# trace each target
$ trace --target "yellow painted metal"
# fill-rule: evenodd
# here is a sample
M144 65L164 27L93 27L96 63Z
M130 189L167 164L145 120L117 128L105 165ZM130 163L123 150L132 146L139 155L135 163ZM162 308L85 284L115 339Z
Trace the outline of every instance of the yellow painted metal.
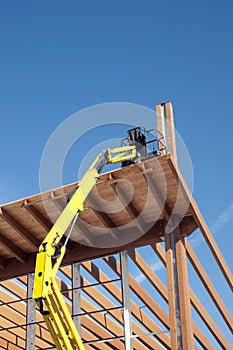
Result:
M57 349L74 350L84 350L84 346L80 337L64 300L55 280L56 274L61 264L66 251L66 246L59 247L60 253L53 264L52 259L57 252L58 244L72 222L78 212L83 210L84 202L91 190L94 186L99 176L99 170L106 164L114 164L118 162L122 162L136 157L136 146L127 146L107 150L98 155L95 160L81 180L77 188L61 214L40 246L36 261L33 296L40 310ZM44 310L44 305L47 308Z

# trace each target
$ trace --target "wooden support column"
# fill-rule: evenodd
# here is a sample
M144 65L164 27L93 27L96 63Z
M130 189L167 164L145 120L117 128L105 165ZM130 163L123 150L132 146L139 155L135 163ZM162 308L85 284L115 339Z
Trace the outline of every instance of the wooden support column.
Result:
M156 107L156 112L157 126L159 142L159 150L162 156L166 154L167 141L166 143L166 131L165 124L164 109L164 105L162 104L157 104ZM163 136L163 139L161 139L161 136Z
M187 268L186 255L186 251L183 239L180 234L180 229L178 225L175 230L172 228L167 228L165 233L166 253L167 278L168 288L168 296L169 310L170 324L171 342L172 350L194 350L194 344L193 327L192 322L190 300Z
M190 292L188 278L188 276L185 242L183 236L182 238L180 232L179 227L175 230L176 250L176 261L177 265L178 285L179 294L180 310L181 328L183 349L188 350L194 350L194 344L193 327L191 311L190 296Z
M156 107L157 129L159 133L159 134L163 135L166 148L166 150L164 149L162 144L160 141L159 148L160 152L163 156L166 152L167 149L168 153L169 151L172 155L173 159L177 162L177 157L176 144L175 133L174 120L172 103L170 102L164 102L166 103L158 104L157 103Z
M167 140L169 152L171 153L175 161L177 162L177 154L176 147L175 132L174 119L172 103L171 102L167 102L163 105L165 105L165 114L166 120L167 136Z

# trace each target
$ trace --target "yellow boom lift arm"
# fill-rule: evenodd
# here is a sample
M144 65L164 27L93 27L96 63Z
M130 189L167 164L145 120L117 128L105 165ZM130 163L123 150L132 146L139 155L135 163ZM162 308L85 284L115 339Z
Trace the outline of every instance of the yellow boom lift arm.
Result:
M78 186L71 192L69 200L65 208L41 244L37 253L34 284L33 297L43 317L57 349L74 350L74 349L83 350L85 349L66 304L63 298L56 281L56 274L61 265L64 256L66 251L66 246L80 211L83 211L84 202L99 177L101 170L105 164L112 164L129 160L136 157L136 146L126 146L110 150L110 149L105 150L100 153L81 180ZM66 237L64 244L60 248L59 243L71 224L71 227Z

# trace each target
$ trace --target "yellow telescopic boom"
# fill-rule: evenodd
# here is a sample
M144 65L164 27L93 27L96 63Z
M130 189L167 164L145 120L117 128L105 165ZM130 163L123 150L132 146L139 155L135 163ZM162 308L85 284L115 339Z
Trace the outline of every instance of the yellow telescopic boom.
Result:
M70 230L63 246L59 247L59 242L66 232L70 225L73 227L77 219L79 212L83 210L84 202L99 177L100 172L105 164L113 164L136 158L136 146L127 146L118 148L105 150L99 155L83 177L78 185L71 194L68 202L65 208L41 244L37 254L33 295L33 299L35 299L38 307L45 321L57 349L73 350L75 349L84 350L84 346L73 321L66 304L59 289L55 279L57 272L60 267L66 251L66 245L72 230Z

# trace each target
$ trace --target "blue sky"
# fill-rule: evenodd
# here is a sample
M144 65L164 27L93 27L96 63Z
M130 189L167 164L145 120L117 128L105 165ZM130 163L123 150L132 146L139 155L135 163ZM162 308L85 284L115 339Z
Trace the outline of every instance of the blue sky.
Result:
M120 101L134 103L154 108L155 104L166 101L172 101L174 106L176 127L186 143L192 160L194 171L194 195L228 263L231 264L232 252L233 201L232 170L233 88L233 22L232 18L233 2L229 0L221 1L126 1L72 1L67 2L54 0L37 2L9 0L1 3L0 8L0 96L1 136L0 140L1 154L0 189L1 204L39 192L39 164L44 147L49 137L56 127L68 117L83 108L102 103ZM196 249L202 254L203 244L198 244ZM72 175L69 181L77 180Z

